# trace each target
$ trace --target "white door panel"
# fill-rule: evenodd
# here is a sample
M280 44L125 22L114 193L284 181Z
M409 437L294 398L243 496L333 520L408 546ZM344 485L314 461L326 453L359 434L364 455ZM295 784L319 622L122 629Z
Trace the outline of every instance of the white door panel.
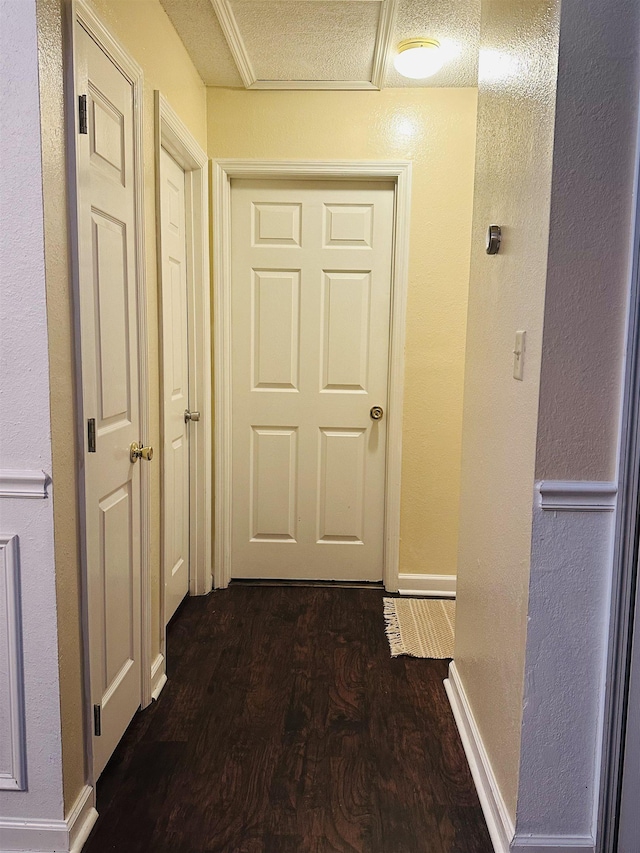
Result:
M185 422L184 412L189 409L189 361L187 311L187 269L185 191L185 173L165 149L161 147L160 158L162 296L163 408L163 554L165 593L164 599L165 623L169 621L189 589L189 424Z
M390 185L321 181L236 181L232 182L232 416L233 420L232 577L362 580L381 580L383 563L386 420L372 421L370 407L387 405L394 188Z
M83 403L85 417L95 419L95 452L84 452L88 587L91 703L100 708L101 734L93 739L94 774L97 778L140 704L141 692L140 563L140 466L129 461L130 443L140 440L136 270L135 259L135 208L133 158L133 91L130 83L79 25L76 31L78 90L87 93L88 135L78 135L80 300Z

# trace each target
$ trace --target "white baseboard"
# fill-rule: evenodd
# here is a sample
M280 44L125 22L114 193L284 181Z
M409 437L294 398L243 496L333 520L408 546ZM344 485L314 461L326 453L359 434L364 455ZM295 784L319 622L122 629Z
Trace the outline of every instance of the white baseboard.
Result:
M157 700L161 692L167 681L166 668L166 663L164 655L158 654L152 665L151 672L151 695L153 700Z
M455 598L456 592L456 575L415 574L401 573L398 578L399 593L402 595L419 596L429 596L441 598Z
M1 844L0 853L14 853L14 851L31 851L31 853L80 853L83 846L98 816L95 806L95 799L93 786L85 785L65 820L20 819L16 818L0 818L0 832Z
M514 853L519 850L523 853L595 853L595 839L591 836L542 836L520 835L517 832L510 850Z
M39 819L25 819L1 818L0 823L0 837L2 845L0 853L14 853L14 851L36 851L36 853L53 853L59 851L69 851L69 833L67 824L64 820L50 821Z
M449 665L449 677L444 683L484 814L495 853L509 853L511 841L514 837L514 826L501 794L475 720L454 662Z
M66 819L69 833L69 847L70 853L80 853L98 817L98 813L95 807L95 789L91 786L85 785Z

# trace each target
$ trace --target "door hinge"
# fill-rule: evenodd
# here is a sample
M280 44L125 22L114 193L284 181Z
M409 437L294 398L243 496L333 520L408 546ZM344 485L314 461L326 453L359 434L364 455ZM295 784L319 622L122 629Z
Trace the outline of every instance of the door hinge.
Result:
M79 134L87 134L88 132L87 101L87 95L79 95Z
M94 717L94 736L101 736L101 705L96 703L93 707Z
M87 423L88 441L88 452L92 453L96 453L96 427L95 418L90 418Z

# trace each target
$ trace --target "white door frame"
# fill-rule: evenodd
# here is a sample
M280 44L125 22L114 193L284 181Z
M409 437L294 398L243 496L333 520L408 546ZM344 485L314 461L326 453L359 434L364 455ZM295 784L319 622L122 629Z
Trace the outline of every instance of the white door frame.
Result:
M163 147L185 171L185 209L187 244L187 278L189 357L189 406L201 414L199 423L190 429L189 440L190 508L190 566L189 591L191 595L205 595L212 589L212 466L210 300L209 246L208 226L208 158L161 92L155 90L156 210L159 292L162 293L163 268L161 251L160 182L160 152ZM161 546L161 653L165 654L164 604L164 550ZM164 354L160 324L161 355L164 362ZM161 500L164 504L164 485L161 481ZM163 418L163 403L160 407Z
M70 148L69 167L69 204L73 270L75 351L78 416L78 452L83 454L85 445L85 417L81 375L82 344L80 332L79 193L80 179L76 147L79 122L78 97L75 74L75 24L79 24L101 48L132 86L133 98L134 185L136 231L135 240L136 289L138 306L139 410L141 440L149 437L149 431L147 301L145 262L143 124L142 106L143 92L143 73L141 69L83 0L72 0L72 14L69 19L68 90L70 96L68 138ZM152 637L150 557L150 472L148 466L141 466L140 475L141 619L141 670L140 703L145 708L153 699L151 644ZM78 467L79 493L78 499L81 547L84 675L85 687L85 748L89 781L93 785L92 735L93 717L90 705L89 646L87 583L87 556L84 467L81 463Z
M408 272L411 179L411 163L407 161L287 161L218 160L213 163L215 204L214 227L214 342L215 466L215 539L214 584L216 588L225 588L231 580L231 514L232 500L231 445L232 436L231 361L232 320L231 313L231 180L236 179L354 180L394 182L395 186L395 210L393 231L391 308L386 465L383 577L385 588L390 591L398 591L404 366L405 324Z

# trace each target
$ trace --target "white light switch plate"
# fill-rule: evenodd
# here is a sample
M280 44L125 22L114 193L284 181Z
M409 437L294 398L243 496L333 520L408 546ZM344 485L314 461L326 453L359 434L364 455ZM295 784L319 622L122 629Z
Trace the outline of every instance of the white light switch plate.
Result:
M516 334L515 340L513 368L513 377L517 380L523 380L524 360L526 333L525 331L517 331Z

